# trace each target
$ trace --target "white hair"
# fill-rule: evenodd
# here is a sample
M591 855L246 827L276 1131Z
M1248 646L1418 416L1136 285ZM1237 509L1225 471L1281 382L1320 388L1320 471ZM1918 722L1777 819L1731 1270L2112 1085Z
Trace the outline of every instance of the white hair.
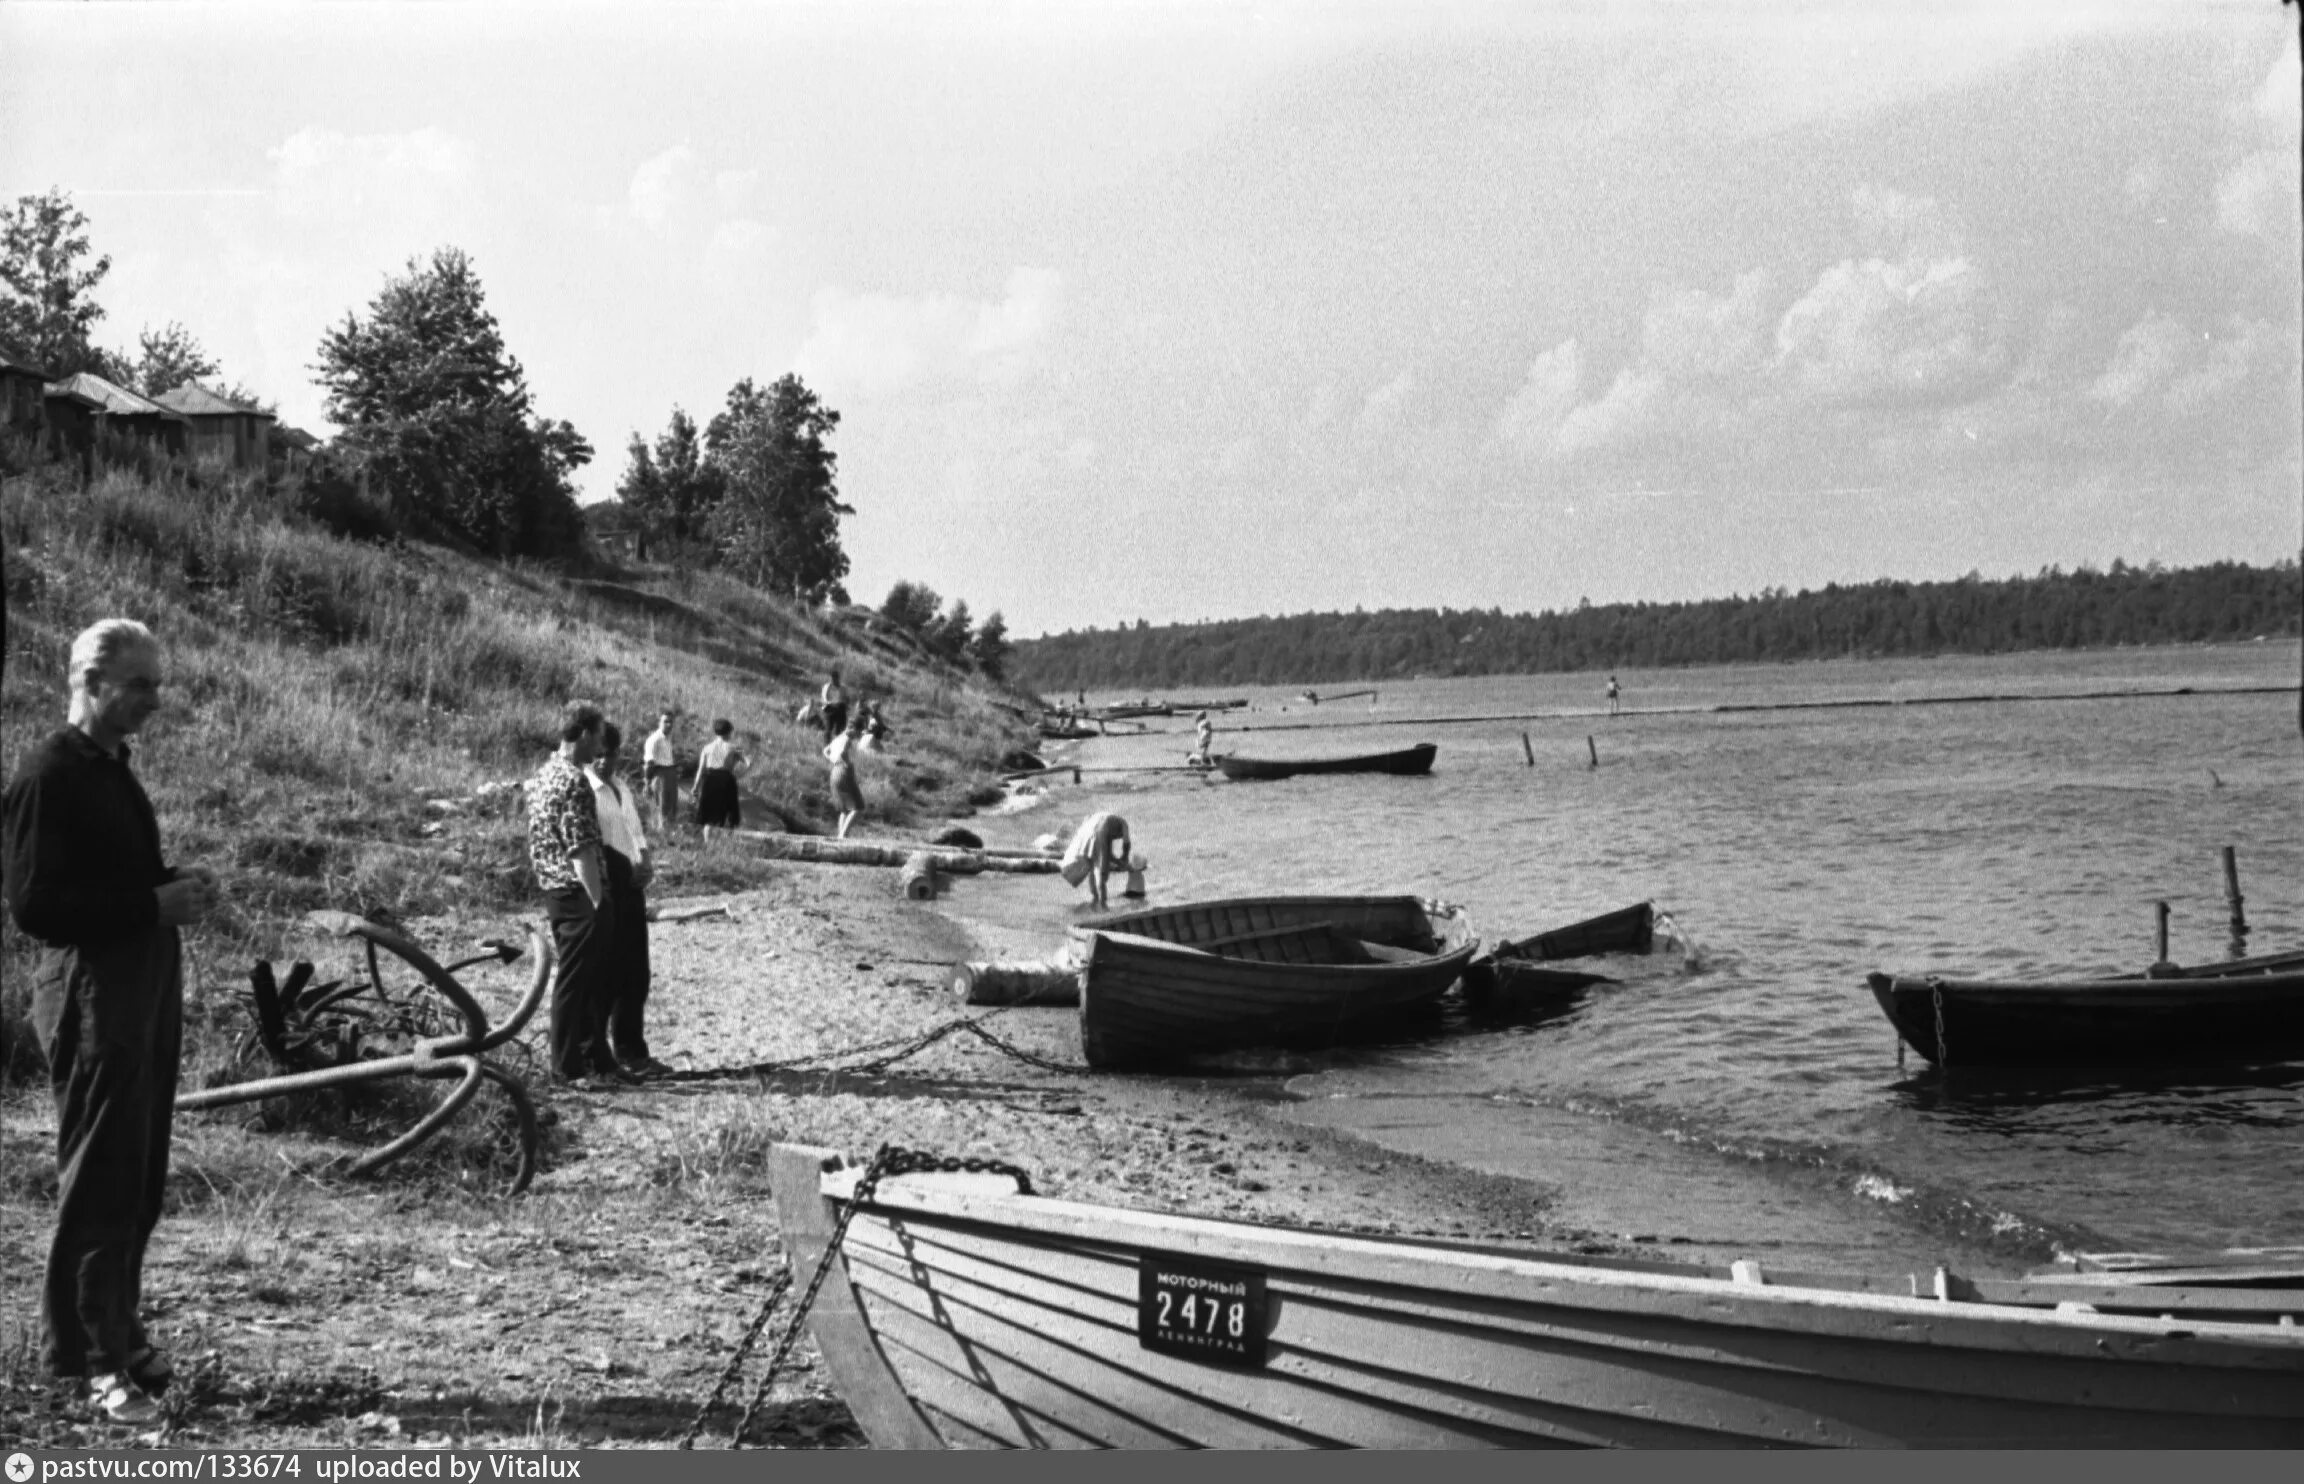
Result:
M109 618L91 625L75 638L70 653L68 677L73 692L77 694L86 688L91 671L102 672L123 652L139 646L157 647L158 640L147 626L129 618Z

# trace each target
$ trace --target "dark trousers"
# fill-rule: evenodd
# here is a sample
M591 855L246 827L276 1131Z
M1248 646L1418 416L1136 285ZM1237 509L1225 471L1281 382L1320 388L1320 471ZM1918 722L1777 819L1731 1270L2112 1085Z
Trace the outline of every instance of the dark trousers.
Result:
M636 879L633 863L613 848L604 847L609 895L615 914L614 971L608 978L604 1039L618 1062L629 1064L650 1060L644 1032L644 1014L651 983L645 892Z
M608 998L607 986L614 971L616 927L615 897L607 891L595 909L581 884L546 892L545 909L552 928L557 962L551 1001L549 1043L551 1070L561 1077L579 1077L614 1065L605 1038L605 1008Z
M119 1371L148 1340L139 1317L144 1256L160 1215L166 1182L181 1045L182 995L180 940L174 927L165 926L99 949L48 949L40 959L33 996L33 1023L47 1055L58 1120L59 1205L42 1298L44 1360L60 1378Z

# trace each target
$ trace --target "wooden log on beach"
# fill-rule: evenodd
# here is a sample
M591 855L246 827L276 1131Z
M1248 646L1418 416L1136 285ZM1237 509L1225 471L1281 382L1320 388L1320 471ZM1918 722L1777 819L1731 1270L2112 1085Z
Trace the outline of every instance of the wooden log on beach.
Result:
M908 900L934 900L938 890L936 862L932 852L921 850L909 854L900 870L898 880L901 895Z
M969 1005L1031 1005L1070 1006L1079 1003L1079 983L1076 967L1062 962L1027 961L1019 962L966 962L955 965L950 982L955 993Z
M995 853L991 851L920 847L912 844L885 845L873 842L736 829L726 833L750 843L768 857L824 864L875 865L902 868L915 853L929 854L937 870L953 874L977 874L988 871L1011 873L1054 873L1060 864L1056 855L1034 852Z

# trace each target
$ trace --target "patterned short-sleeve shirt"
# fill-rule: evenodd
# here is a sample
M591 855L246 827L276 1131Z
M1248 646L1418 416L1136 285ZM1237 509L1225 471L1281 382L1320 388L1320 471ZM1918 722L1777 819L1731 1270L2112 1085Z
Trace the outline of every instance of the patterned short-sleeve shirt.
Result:
M547 892L581 884L571 858L586 846L600 846L602 841L591 783L579 767L556 753L528 784L528 823L531 863L540 889Z

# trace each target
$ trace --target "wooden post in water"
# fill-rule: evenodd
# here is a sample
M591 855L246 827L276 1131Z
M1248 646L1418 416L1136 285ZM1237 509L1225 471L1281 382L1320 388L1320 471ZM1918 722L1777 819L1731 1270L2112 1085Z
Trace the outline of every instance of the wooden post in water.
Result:
M1524 730L1522 736L1524 755L1526 760L1525 765L1532 768L1535 762L1530 734Z
M2168 927L2170 911L2168 903L2164 900L2156 903L2156 964L2163 964L2169 962L2168 944Z
M1590 767L1595 770L1599 765L1596 747L1596 742L1593 736L1588 733L1588 749L1590 757Z
M2236 938L2243 937L2248 931L2244 910L2244 900L2238 883L2235 847L2228 845L2222 848L2222 864L2230 911L2230 930Z

